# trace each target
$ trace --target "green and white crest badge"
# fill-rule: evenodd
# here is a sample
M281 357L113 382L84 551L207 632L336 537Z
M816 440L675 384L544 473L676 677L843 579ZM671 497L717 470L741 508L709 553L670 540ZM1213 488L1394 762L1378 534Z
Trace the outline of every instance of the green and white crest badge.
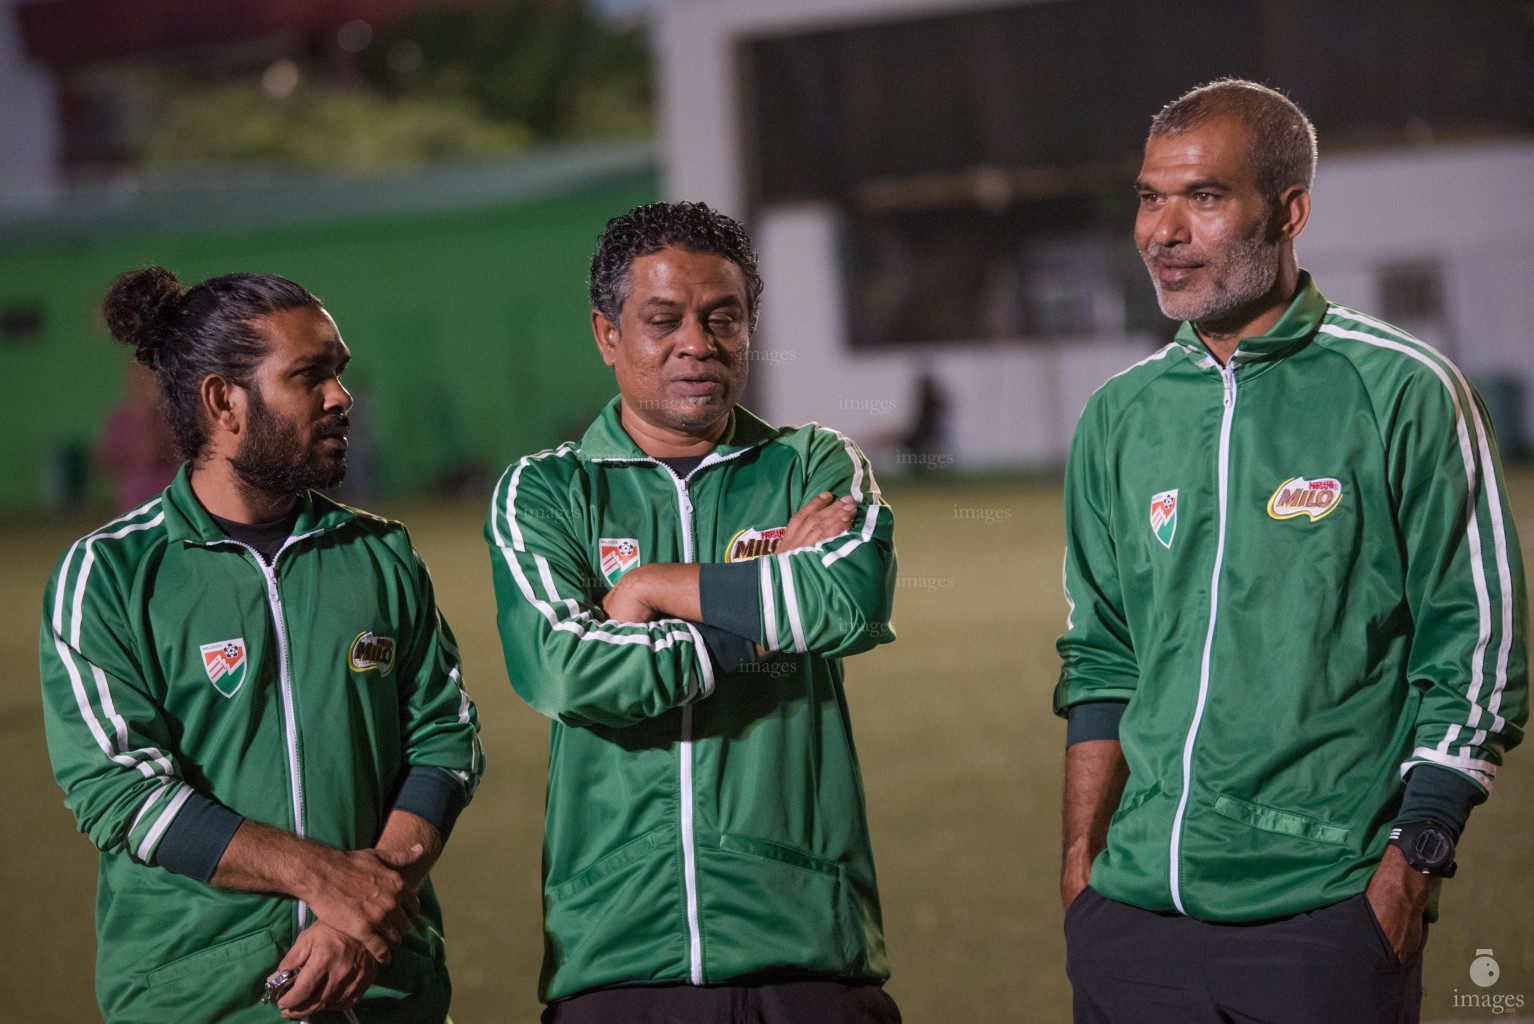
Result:
M199 646L205 670L212 685L226 698L233 697L245 680L248 665L246 647L242 637Z
M1178 488L1157 493L1152 497L1149 516L1151 528L1157 540L1165 547L1170 549L1177 526Z

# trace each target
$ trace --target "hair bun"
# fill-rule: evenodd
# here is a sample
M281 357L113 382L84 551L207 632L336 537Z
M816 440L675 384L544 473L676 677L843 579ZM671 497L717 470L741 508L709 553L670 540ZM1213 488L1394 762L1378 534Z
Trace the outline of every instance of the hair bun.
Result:
M151 367L155 366L155 356L166 341L168 316L186 294L175 275L163 267L150 267L121 274L115 280L104 300L102 310L107 327L115 339L137 347L137 360Z

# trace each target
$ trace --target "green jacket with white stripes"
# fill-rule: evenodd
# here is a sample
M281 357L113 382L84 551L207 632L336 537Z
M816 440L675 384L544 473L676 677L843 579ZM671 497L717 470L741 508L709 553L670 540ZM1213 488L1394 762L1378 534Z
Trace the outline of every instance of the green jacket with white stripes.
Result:
M98 1003L107 1024L280 1021L276 1007L259 1003L263 985L313 914L291 897L222 891L207 884L231 835L245 817L347 850L372 846L392 808L409 810L446 827L442 806L466 803L483 771L476 713L460 683L459 657L451 632L437 612L430 579L402 526L306 493L290 536L270 567L251 549L225 535L196 500L184 468L160 496L76 542L61 559L44 595L40 658L45 724L53 770L80 828L100 850L96 915ZM421 890L421 913L356 1013L361 1021L442 1022L450 996L439 907L428 881Z
M1267 335L1242 340L1226 368L1213 361L1188 323L1171 344L1107 382L1089 401L1076 430L1067 469L1065 586L1070 609L1054 709L1103 700L1128 701L1118 732L1131 775L1090 881L1103 895L1144 908L1217 921L1261 920L1305 911L1361 893L1384 852L1407 773L1419 764L1454 773L1488 793L1506 751L1519 743L1527 716L1526 601L1520 554L1489 419L1478 396L1457 368L1429 346L1378 320L1325 301L1305 273L1297 297Z
M893 639L889 621L895 578L892 518L862 453L844 436L816 425L777 430L737 406L722 443L683 478L639 449L622 428L616 398L579 441L523 459L508 468L495 490L487 526L503 648L511 683L531 707L552 718L543 868L546 950L539 995L545 1002L601 985L670 981L705 984L774 969L855 978L887 978L888 969L860 776L843 689L842 659ZM601 598L622 575L639 564L703 562L703 624L673 618L630 625L605 619ZM856 498L857 511L848 532L811 547L775 552L790 514L824 490ZM721 629L777 653L758 664L711 654Z

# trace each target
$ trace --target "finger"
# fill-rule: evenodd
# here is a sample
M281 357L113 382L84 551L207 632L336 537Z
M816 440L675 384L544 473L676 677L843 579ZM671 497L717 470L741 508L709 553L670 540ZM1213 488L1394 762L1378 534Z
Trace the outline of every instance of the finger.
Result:
M302 935L288 952L280 963L275 974L285 970L301 968L310 957L310 945Z
M420 906L419 896L415 891L408 891L401 896L400 905L406 917L406 931L419 914Z
M386 864L396 868L408 866L418 861L424 854L424 847L418 843L406 850L382 849L374 851L375 855Z
M790 519L796 519L816 512L831 504L835 496L828 490L814 496L797 512Z
M300 973L292 986L277 1002L278 1009L298 1014L312 1012L314 996L323 986L327 972L322 968L316 967Z
M331 1009L343 1010L355 1007L361 1000L371 983L369 972L359 969L349 973L344 984L340 986L332 1001L328 1004Z
M371 931L367 931L360 934L348 932L346 934L360 942L372 957L381 964L386 964L390 962L391 956L390 948L392 943L385 935Z

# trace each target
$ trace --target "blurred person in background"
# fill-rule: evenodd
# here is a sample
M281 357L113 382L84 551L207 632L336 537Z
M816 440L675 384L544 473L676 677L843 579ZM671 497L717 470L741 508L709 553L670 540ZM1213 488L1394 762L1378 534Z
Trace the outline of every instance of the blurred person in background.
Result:
M450 997L439 910L427 875L482 770L475 713L464 690L453 636L437 610L429 577L402 526L332 502L313 490L337 485L345 474L350 396L339 380L351 354L316 297L283 277L232 273L184 290L169 271L153 267L120 276L103 304L107 325L156 374L183 466L164 492L70 546L45 592L40 655L45 724L54 773L82 830L99 849L97 998L107 1024L273 1020L276 1010L261 1003L268 987L286 1018L355 1007L356 1020L442 1024ZM287 989L265 984L274 971L296 971Z
M135 359L127 365L124 400L107 415L95 452L98 468L113 480L118 511L126 512L149 500L170 484L179 466L170 429L159 407L158 390L154 373Z
M1458 369L1433 349L1379 319L1329 303L1296 261L1293 243L1307 222L1317 149L1309 119L1282 94L1250 82L1222 79L1169 103L1153 120L1139 177L1135 237L1165 315L1183 322L1173 343L1106 383L1087 404L1071 447L1066 487L1068 629L1058 642L1064 665L1053 706L1068 717L1061 890L1076 1022L1418 1021L1423 949L1442 879L1455 874L1454 850L1473 806L1485 799L1527 716L1526 602L1519 549L1486 408Z
M546 951L540 986L546 1022L670 1021L692 1024L894 1024L900 1012L881 986L889 974L861 782L843 687L842 659L894 639L889 623L895 577L892 519L861 451L846 437L824 427L775 428L739 406L762 285L752 244L738 223L698 202L638 207L608 223L591 268L592 326L600 356L615 370L619 394L580 439L509 466L495 491L487 525L503 646L511 683L531 706L553 719L543 865Z

